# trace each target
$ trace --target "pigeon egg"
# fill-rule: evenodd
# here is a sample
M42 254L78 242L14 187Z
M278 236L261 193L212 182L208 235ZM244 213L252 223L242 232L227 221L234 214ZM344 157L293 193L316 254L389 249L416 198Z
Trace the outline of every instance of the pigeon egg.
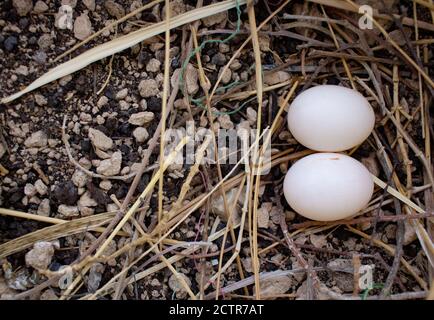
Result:
M337 153L315 153L302 158L293 164L287 173L284 180L283 189L285 198L294 211L307 218L319 221L333 221L348 218L353 216L366 207L372 196L374 187L372 176L365 166L358 161L348 156Z
M294 99L288 111L288 123L289 129L295 139L304 146L310 149L323 152L335 152L347 150L360 144L368 137L374 128L375 120L375 114L370 104L365 97L355 90L335 85L320 85L308 89L304 91Z

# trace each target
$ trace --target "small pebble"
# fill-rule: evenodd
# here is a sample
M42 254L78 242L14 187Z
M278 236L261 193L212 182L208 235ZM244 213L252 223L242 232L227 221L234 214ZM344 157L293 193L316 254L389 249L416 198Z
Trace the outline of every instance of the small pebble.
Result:
M152 112L145 111L143 112L135 113L131 115L128 121L130 124L138 126L142 126L150 122L154 119L154 113Z
M25 256L25 260L27 265L32 267L36 269L40 269L43 270L47 269L51 262L52 258L54 254L54 248L51 242L41 241L35 243L32 250L29 251Z
M148 132L147 132L146 128L141 127L137 127L133 132L133 135L137 142L140 143L144 142L149 136Z
M87 174L81 170L77 169L74 173L71 179L75 186L76 186L79 188L84 187L87 183L89 178Z
M49 199L43 199L39 205L37 210L37 214L43 216L47 217L50 216L51 209L50 207L50 203Z
M125 88L123 89L118 92L117 91L116 97L115 95L116 100L122 100L126 98L128 94L128 88Z
M79 216L79 210L77 206L71 206L63 205L63 204L58 207L58 211L61 216L65 218L68 218L75 217Z
M68 205L73 205L77 202L78 198L78 191L76 187L73 183L72 181L67 181L67 182L57 185L54 190L54 195L55 197L60 203Z
M159 90L157 82L153 79L149 79L147 80L142 80L139 84L138 88L139 92L142 97L146 98L150 97L155 96L159 93Z
M14 36L9 36L4 42L4 48L8 51L10 52L14 50L18 43L17 38Z
M48 192L48 188L45 184L41 179L38 179L34 184L38 194L42 195L42 196L47 194Z

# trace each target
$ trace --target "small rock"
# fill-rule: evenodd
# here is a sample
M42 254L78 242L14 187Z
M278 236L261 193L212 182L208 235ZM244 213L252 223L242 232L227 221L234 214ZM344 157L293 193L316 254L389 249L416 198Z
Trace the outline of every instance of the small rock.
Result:
M224 66L226 63L226 59L225 55L219 52L212 57L212 58L211 62L217 66Z
M198 72L196 68L191 64L188 64L185 70L184 76L188 94L190 95L194 95L199 89L198 80Z
M230 66L231 70L235 71L240 69L242 66L242 65L238 59L235 59Z
M404 221L405 230L404 235L403 244L406 245L407 245L411 243L417 239L417 235L415 230L409 221L405 220Z
M98 130L91 128L89 130L88 136L94 146L99 149L105 151L111 148L113 144L113 140L105 135L104 133Z
M33 8L33 1L31 0L13 0L13 5L17 12L19 16L26 16Z
M310 237L310 241L314 247L318 248L322 248L326 246L327 242L327 236L325 235L321 235L311 234Z
M45 2L40 0L36 2L34 8L35 13L39 14L44 12L48 10L49 8Z
M87 184L88 180L88 175L84 172L82 170L76 169L71 179L75 186L76 186L79 188L83 187Z
M93 11L94 11L96 6L95 4L95 0L83 0L83 4L87 7L88 10Z
M18 43L18 41L16 37L14 36L8 36L4 42L4 46L6 50L10 52L14 50Z
M267 280L261 280L260 283L260 288L261 296L271 296L280 295L285 293L291 288L292 284L292 280L290 276L282 276L274 278Z
M386 226L384 230L384 234L386 237L385 242L389 242L386 240L394 240L396 237L396 229L397 229L396 225L392 224L390 224Z
M12 300L14 295L16 294L15 290L11 289L8 284L3 277L0 277L0 300Z
M222 23L227 17L227 12L225 11L222 12L217 14L212 15L202 19L203 22L206 27L208 27L213 26L213 25Z
M104 106L108 103L109 99L105 96L101 96L98 101L97 104L98 107L100 108Z
M84 13L77 17L74 23L74 35L77 39L82 40L83 40L89 37L92 33L92 25L87 13Z
M14 272L10 277L7 282L10 289L23 291L33 286L31 282L29 274L29 270L25 268L21 268Z
M47 55L44 51L40 50L37 50L33 56L33 59L36 63L41 64L45 64L47 60Z
M272 85L278 84L286 81L290 79L291 77L289 73L284 71L276 71L278 72L273 72L264 76L264 83L271 86Z
M296 294L297 296L296 300L311 300L314 298L310 295L314 294L311 289L312 285L308 286L308 280L305 280L299 288L297 289ZM320 291L318 292L317 293L317 299L320 300L330 300L329 296ZM308 289L310 289L309 292L311 292L308 297ZM340 290L337 287L336 290Z
M146 80L142 80L139 84L138 88L139 92L142 97L146 98L150 97L155 96L159 93L159 90L157 82L153 79L148 79Z
M186 297L187 293L184 288L184 287L178 279L173 273L172 275L169 279L168 284L171 290L175 292L177 298L180 299L184 297ZM188 286L191 286L191 282L189 278L180 272L178 275L186 282Z
M47 33L40 36L37 42L40 49L44 50L50 48L50 47L53 43L53 40L50 34Z
M172 18L187 11L187 7L183 0L172 0L174 1L170 1L170 15ZM163 6L161 15L163 20L165 19L165 15L166 9L165 11L165 6Z
M87 285L88 291L92 293L96 291L99 288L104 270L105 270L105 266L103 264L99 263L94 263L90 269L89 274L87 281Z
M98 204L91 196L90 192L88 191L86 191L80 198L80 199L78 202L79 209L82 207L94 207L98 205Z
M160 69L161 62L158 60L152 57L146 66L146 71L150 72L154 72L154 73L159 71Z
M258 37L260 50L261 52L265 52L270 51L270 40L271 40L269 36L267 35L259 35L259 39Z
M55 197L60 203L68 205L73 205L77 202L78 198L78 191L72 181L67 181L67 182L57 185L54 190L54 195Z
M43 270L47 269L51 262L52 258L54 254L54 249L52 243L44 241L40 241L35 243L32 250L29 251L25 256L25 260L27 265L32 267L35 269L39 269Z
M99 158L103 159L107 159L111 157L112 156L108 153L101 150L97 148L95 148L95 153Z
M16 73L20 75L27 76L29 74L28 67L23 65L19 66L15 71Z
M97 169L97 173L107 176L117 175L120 172L122 160L122 153L119 151L115 152L114 152L111 158L101 161L101 162Z
M118 19L122 18L125 14L125 9L119 4L114 1L110 0L106 1L105 1L104 5L107 11L110 15L115 17Z
M149 111L156 112L161 111L162 101L162 99L156 96L152 96L147 103L147 108Z
M154 113L152 112L145 111L143 112L136 113L131 115L128 121L130 124L138 126L142 126L150 122L154 119Z
M43 216L48 217L50 214L51 210L50 206L50 202L49 199L43 199L39 205L37 210L37 214Z
M234 127L234 125L230 118L231 117L227 114L224 114L218 117L218 121L220 125L220 128L225 129L233 129Z
M149 136L149 135L146 129L142 127L138 127L133 131L133 135L137 142L140 143L144 142Z
M270 202L263 202L261 206L257 211L258 217L258 228L268 228L269 226L269 214L272 208L272 203Z
M222 53L226 53L230 52L230 46L228 44L224 43L220 43L219 46L219 51Z
M230 81L232 77L232 72L229 67L225 70L223 74L222 73L224 69L224 67L222 67L219 72L219 78L222 74L221 82L224 84L228 84Z
M35 187L38 194L42 195L42 196L47 194L48 192L48 188L41 179L39 179L34 183Z
M90 207L86 207L80 206L79 209L80 213L82 217L85 217L93 215L95 211L94 209Z
M211 205L211 209L213 213L218 215L223 221L227 221L227 216L230 214L225 212L224 201L222 196L218 194L218 196L212 198ZM237 188L234 188L226 192L226 197L227 203L229 207L232 207L237 193ZM236 204L234 212L232 214L233 223L234 225L240 222L240 209L239 205L237 205ZM241 195L238 200L238 204L239 204L243 197Z
M67 218L75 217L79 216L79 210L77 206L71 206L63 205L63 204L58 207L58 212L62 217Z
M354 286L354 276L347 273L337 272L332 274L337 287L344 292L353 292Z
M110 202L110 199L106 192L105 192L99 188L92 184L89 190L92 198L99 204L97 205L105 205Z
M115 95L116 100L122 100L126 98L128 94L128 88L125 88L116 93L116 97Z
M103 190L107 191L111 189L112 187L112 183L108 180L102 180L99 185L99 187Z
M27 183L24 188L24 194L29 197L31 197L35 195L36 195L37 191L35 187L33 187L35 186L29 183Z
M38 106L43 106L47 105L48 102L46 98L40 94L35 94L34 99L35 97L35 101Z
M280 225L281 220L284 215L283 209L282 207L274 206L273 206L270 212L270 221L276 225Z
M92 165L92 164L87 158L83 157L79 159L79 164L84 168L88 170L91 169Z
M126 102L125 100L121 100L119 103L119 106L121 110L128 110L130 107L130 103Z
M42 294L41 293L40 300L48 300L46 301L53 300L57 300L59 299L55 293L54 290L50 289L46 289Z
M44 147L47 145L48 141L47 135L41 129L40 131L34 132L30 137L25 140L24 145L28 148L39 148Z
M72 75L67 75L59 79L59 85L62 86L66 86L72 79Z
M389 33L390 38L396 42L399 46L404 46L406 43L406 39L403 33L400 29L397 29L390 32ZM403 28L406 37L411 38L412 34L412 29L410 28Z

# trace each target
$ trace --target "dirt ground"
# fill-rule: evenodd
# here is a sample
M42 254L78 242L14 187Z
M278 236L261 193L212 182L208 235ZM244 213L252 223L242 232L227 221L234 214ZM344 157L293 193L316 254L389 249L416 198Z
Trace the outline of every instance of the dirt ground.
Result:
M423 299L432 293L432 267L434 251L432 240L432 149L433 53L434 9L414 1L384 0L384 8L376 1L354 1L371 5L383 14L371 31L359 29L357 10L339 7L340 1L252 1L256 25L266 24L255 33L246 5L239 4L240 16L235 8L170 30L169 87L164 95L165 33L154 36L0 106L0 299L165 299L214 298L217 292L221 299L386 299ZM281 185L287 171L295 161L310 152L293 138L286 125L286 111L294 96L306 89L323 83L355 88L368 98L376 114L375 132L350 154L384 182L399 191L398 197L376 186L370 205L359 217L333 223L314 222L296 214L284 199ZM164 0L109 29L57 62L53 60L84 39L151 1L142 0L128 1L75 0L52 1L0 1L0 99L14 94L55 66L108 41L165 20ZM166 128L182 128L190 120L198 127L215 129L262 128L276 124L271 147L275 162L269 173L260 177L256 209L252 194L248 203L243 191L248 183L244 164L234 169L233 164L170 165L162 175L162 193L156 180L160 156L159 133L165 95L169 98ZM171 0L171 17L210 5L213 1ZM360 265L371 266L374 288L364 289L358 285ZM60 2L72 9L72 30L58 25ZM194 53L194 33L199 45L207 40L200 53L200 63ZM229 61L250 35L259 39L255 46L250 39L233 61ZM133 204L139 205L123 225L118 223ZM220 77L221 81L212 101L205 100ZM182 199L178 199L191 171L193 176ZM226 209L220 188L213 189L224 179ZM262 69L263 85L256 85L257 71ZM262 110L258 108L257 91L263 91ZM67 282L74 278L73 288L60 285L59 278ZM280 114L281 105L290 91L295 90ZM245 213L244 233L236 224ZM232 210L236 226L226 223ZM179 72L185 72L180 89ZM143 157L147 163L140 170ZM126 201L124 211L118 209Z

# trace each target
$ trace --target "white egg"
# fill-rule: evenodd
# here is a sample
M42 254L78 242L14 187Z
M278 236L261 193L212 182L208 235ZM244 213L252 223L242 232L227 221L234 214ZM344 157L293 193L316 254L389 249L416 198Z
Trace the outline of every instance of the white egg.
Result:
M355 90L339 86L331 85L320 85L306 90L296 97L292 103L288 111L288 122L289 130L297 141L311 150L321 151L334 152L347 150L363 142L370 134L374 128L375 120L375 116L372 107L365 97Z
M316 153L298 160L289 170L286 175L283 188L285 197L288 203L296 212L305 217L313 220L324 221L331 221L348 218L354 215L366 206L372 197L374 186L372 176L365 166L358 161L346 155L335 153Z

